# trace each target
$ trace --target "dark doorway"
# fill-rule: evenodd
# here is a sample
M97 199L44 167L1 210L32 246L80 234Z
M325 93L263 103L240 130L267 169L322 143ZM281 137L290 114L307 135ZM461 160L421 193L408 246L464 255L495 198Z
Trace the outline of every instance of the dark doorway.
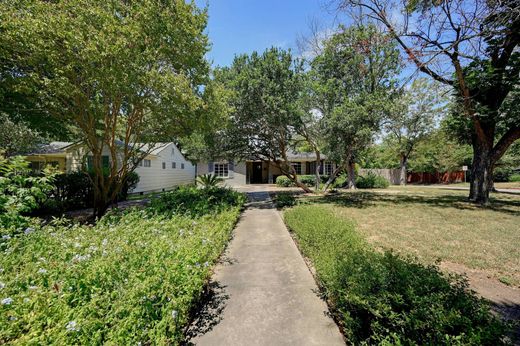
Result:
M249 181L253 184L256 184L263 183L263 179L262 175L263 170L262 169L262 162L252 162L252 172L251 181Z

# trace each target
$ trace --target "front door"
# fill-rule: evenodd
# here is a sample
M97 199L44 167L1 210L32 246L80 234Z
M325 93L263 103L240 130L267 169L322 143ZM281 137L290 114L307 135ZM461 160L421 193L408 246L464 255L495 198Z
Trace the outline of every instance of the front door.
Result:
M252 172L251 183L254 184L258 184L263 182L262 175L262 162L252 162Z

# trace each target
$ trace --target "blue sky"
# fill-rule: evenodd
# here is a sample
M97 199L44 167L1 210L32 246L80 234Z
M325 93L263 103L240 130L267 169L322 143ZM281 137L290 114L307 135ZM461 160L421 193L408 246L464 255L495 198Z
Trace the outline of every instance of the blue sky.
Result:
M231 64L236 54L249 53L255 50L262 51L272 46L290 48L297 54L296 40L299 35L308 31L310 20L316 19L327 28L333 25L334 15L324 7L325 0L209 0L209 21L207 30L212 46L211 50L208 54L208 58L213 61L214 65L226 66ZM197 0L198 5L203 7L207 2L204 0Z

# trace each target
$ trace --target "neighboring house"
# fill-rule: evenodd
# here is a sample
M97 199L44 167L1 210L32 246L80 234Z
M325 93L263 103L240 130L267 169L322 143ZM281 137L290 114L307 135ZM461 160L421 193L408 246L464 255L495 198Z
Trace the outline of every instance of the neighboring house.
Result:
M188 161L173 142L166 143L157 143L154 147L149 150L145 146L143 149L149 153L139 164L135 171L139 176L139 183L131 193L138 193L169 190L180 185L190 184L194 182L196 167L189 161ZM57 167L60 171L67 172L71 172L88 168L91 164L91 158L86 151L85 147L81 143L61 142L51 142L50 144L43 146L37 151L29 154L26 158L30 163L32 169L38 171L49 165ZM105 147L106 152L103 153L103 165L107 167L110 165L110 155Z
M214 161L202 161L197 163L197 175L208 174L213 174L223 178L227 186L238 186L248 184L256 184L275 183L278 176L283 175L278 167L275 166L272 162L264 160L248 160L235 162L231 160L218 160ZM296 173L300 175L311 175L315 174L316 160L316 155L309 153L289 153L288 158L295 169ZM330 175L336 166L333 162L327 161L325 155L322 155L320 174Z

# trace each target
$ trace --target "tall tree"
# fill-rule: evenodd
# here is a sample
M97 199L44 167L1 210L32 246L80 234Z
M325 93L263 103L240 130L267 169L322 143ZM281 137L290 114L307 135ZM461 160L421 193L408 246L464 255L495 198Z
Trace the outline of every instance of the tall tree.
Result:
M489 193L493 186L493 170L497 161L502 157L510 145L520 138L520 113L517 106L519 100L520 64L520 7L517 0L496 1L480 0L403 1L397 0L340 0L340 9L358 8L364 16L380 23L399 44L408 58L418 69L432 78L453 88L461 105L460 117L467 119L471 124L471 137L473 152L469 200L481 204L489 204Z
M440 119L446 107L448 101L444 96L443 91L438 83L430 82L424 78L418 78L413 81L409 89L404 92L395 109L390 115L385 124L385 129L388 133L387 140L392 143L399 157L400 165L400 185L406 185L408 160L413 151L418 143L424 139L434 128L436 121Z
M26 0L22 1L4 1L0 3L0 45L12 68L10 72L13 87L20 89L29 88L37 90L38 102L45 107L52 116L74 127L92 159L94 173L94 216L101 216L116 197L129 174L160 140L184 135L199 123L203 113L202 86L208 79L208 64L204 57L208 49L208 42L204 31L207 21L207 14L193 3L180 0L153 0L140 2L88 0L54 1ZM107 172L102 163L103 150L109 150L111 164Z
M323 52L315 58L311 64L315 82L316 108L322 112L326 146L325 151L330 158L338 163L338 167L329 178L326 188L330 185L342 167L348 170L348 188L355 188L355 164L359 157L359 152L372 142L375 133L379 130L382 117L389 111L396 84L395 78L400 69L399 52L389 36L382 34L374 25L364 26L340 27L337 33L325 42Z
M295 136L301 132L303 123L302 118L301 97L304 87L302 63L292 57L291 52L272 47L261 54L254 52L250 55L243 55L236 57L231 67L223 69L220 75L221 80L234 92L231 100L232 112L226 138L229 156L236 158L253 158L271 161L285 175L297 185L307 192L311 191L307 186L299 181L296 171L290 163L288 154L293 147Z

